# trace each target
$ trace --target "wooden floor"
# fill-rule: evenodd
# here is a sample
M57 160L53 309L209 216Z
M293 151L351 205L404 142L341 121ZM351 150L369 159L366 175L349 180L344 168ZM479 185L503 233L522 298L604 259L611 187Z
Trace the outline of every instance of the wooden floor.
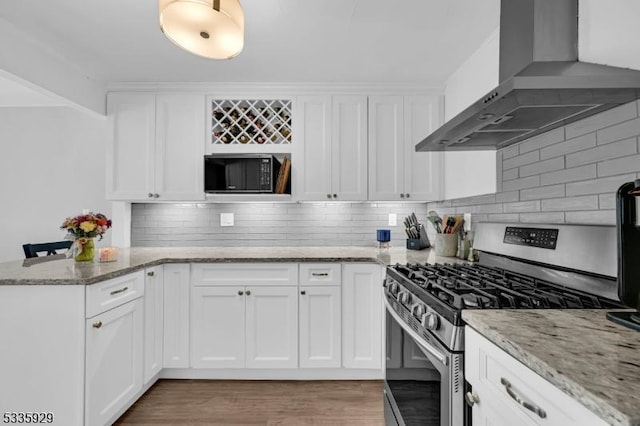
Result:
M229 381L207 380L160 380L131 407L114 425L133 425L264 425L269 426L282 425L292 426L321 425L384 426L383 399L383 381Z

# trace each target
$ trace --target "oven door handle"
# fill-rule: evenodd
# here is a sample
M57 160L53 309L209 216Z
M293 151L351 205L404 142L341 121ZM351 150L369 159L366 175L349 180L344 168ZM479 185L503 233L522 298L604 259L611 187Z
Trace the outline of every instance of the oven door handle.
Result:
M419 347L429 353L441 363L445 366L449 365L448 364L448 358L435 348L427 342L421 337L402 320L389 303L387 299L386 295L383 295L384 300L387 310L406 333L408 333Z

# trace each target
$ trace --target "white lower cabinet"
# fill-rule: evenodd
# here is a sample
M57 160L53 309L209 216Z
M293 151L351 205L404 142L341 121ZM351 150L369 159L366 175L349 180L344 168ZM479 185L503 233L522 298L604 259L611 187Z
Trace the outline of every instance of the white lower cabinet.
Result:
M243 368L245 364L245 299L243 287L229 286L212 286L210 287L196 287L192 288L191 331L191 366L195 368Z
M247 368L297 368L298 364L298 296L296 287L247 287L246 292L245 357Z
M86 354L85 425L106 425L127 406L132 398L142 389L143 374L142 370L143 360L143 300L139 298L86 320L85 328L86 336Z
M163 265L145 269L144 324L144 361L143 365L144 373L144 384L147 384L154 376L160 372L163 367L164 302L164 292Z
M190 264L165 264L163 272L163 290L164 294L163 313L163 368L189 368L190 304Z
M342 350L343 366L347 368L382 369L382 361L383 311L381 283L382 283L382 266L375 264L344 264L342 271Z
M477 332L473 328L465 326L465 376L472 388L472 394L475 401L472 410L472 424L477 425L507 426L518 425L580 426L578 425L603 426L608 424L578 402Z
M341 368L341 286L331 286L301 286L299 299L300 355L300 368Z
M261 287L211 286L209 287L193 287L192 293L191 367L198 368L297 368L297 287Z
M298 368L298 297L297 293L298 265L285 263L256 263L252 264L231 263L227 264L198 264L192 266L191 323L191 367L199 368Z

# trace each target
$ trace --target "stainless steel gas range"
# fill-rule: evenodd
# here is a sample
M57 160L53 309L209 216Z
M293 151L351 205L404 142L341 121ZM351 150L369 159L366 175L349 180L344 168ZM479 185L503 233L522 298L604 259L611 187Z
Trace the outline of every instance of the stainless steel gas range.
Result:
M465 395L469 390L464 378L464 324L460 316L463 309L540 309L621 308L617 293L617 255L615 226L481 223L477 225L474 246L479 252L479 263L406 264L387 267L384 285L384 300L387 312L387 358L385 388L385 417L387 425L454 426L470 425L471 421Z

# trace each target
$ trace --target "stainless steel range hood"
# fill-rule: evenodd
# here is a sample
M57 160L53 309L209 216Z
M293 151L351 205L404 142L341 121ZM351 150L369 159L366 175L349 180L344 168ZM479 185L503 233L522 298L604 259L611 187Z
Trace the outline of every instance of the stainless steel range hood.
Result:
M430 151L499 149L539 134L640 98L640 71L582 62L578 62L578 0L501 0L499 86L456 116L416 145L416 151Z

